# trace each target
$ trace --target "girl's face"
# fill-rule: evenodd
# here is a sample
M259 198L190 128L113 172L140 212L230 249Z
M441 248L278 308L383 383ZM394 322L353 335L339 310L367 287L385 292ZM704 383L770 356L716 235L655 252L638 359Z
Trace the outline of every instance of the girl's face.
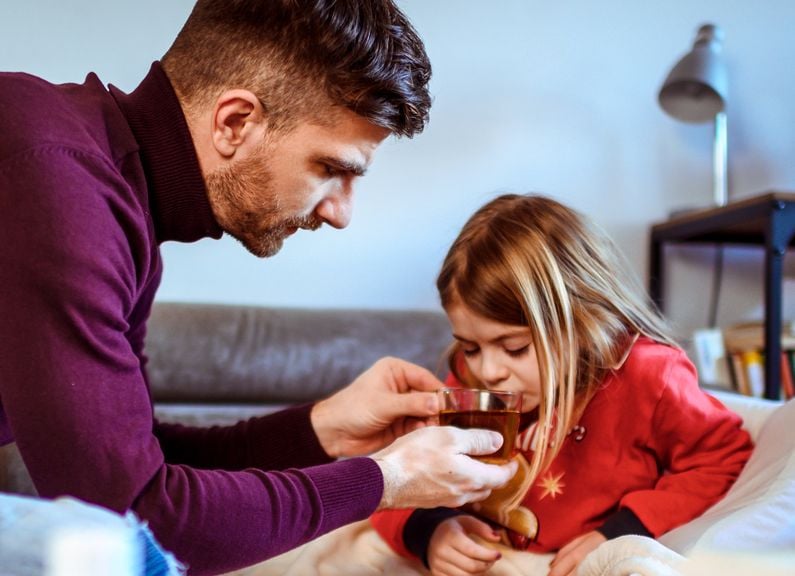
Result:
M540 400L540 376L538 362L529 327L499 323L475 313L460 303L454 303L446 311L455 338L459 343L469 370L487 389L522 393L522 411L527 412L537 407Z

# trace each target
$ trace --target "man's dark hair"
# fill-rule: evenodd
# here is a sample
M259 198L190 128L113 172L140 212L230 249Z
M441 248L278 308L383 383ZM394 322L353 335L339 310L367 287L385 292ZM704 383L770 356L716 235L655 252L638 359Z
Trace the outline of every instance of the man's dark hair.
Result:
M162 60L164 68L185 106L189 109L208 105L226 89L243 88L255 93L267 110L272 128L289 127L299 117L319 112L326 105L341 106L397 135L410 137L422 131L427 121L431 100L427 87L431 74L431 67L421 39L405 16L391 0L198 0L183 28Z

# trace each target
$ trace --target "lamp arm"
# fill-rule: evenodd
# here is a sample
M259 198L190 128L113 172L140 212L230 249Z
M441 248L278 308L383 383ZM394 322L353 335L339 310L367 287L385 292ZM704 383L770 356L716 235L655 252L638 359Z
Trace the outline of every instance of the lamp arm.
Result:
M728 182L727 165L728 145L727 124L726 113L722 111L715 114L714 125L713 168L713 190L714 204L717 206L725 206L728 201Z

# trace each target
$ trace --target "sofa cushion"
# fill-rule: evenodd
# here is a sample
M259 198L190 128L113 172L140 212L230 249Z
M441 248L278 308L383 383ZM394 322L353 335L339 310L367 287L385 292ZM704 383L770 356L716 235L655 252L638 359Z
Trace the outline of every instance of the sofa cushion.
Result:
M265 405L251 404L229 404L225 403L201 404L157 403L154 409L156 419L162 423L177 423L189 426L205 427L218 425L222 426L231 425L243 420L265 415L291 406L287 404L269 404Z
M37 492L30 476L20 454L16 442L0 446L0 493L6 492L18 494L36 496Z

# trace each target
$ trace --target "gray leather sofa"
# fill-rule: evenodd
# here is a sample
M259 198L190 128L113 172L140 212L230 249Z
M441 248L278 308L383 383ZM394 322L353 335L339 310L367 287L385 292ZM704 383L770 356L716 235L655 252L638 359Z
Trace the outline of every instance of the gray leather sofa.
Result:
M443 378L447 371L443 356L451 337L445 316L440 312L360 309L300 309L182 303L156 303L149 323L146 350L149 361L147 370L157 419L196 425L227 424L294 404L316 401L345 386L378 359L385 356L397 356L426 367ZM14 444L0 448L0 492L35 494L34 490Z

